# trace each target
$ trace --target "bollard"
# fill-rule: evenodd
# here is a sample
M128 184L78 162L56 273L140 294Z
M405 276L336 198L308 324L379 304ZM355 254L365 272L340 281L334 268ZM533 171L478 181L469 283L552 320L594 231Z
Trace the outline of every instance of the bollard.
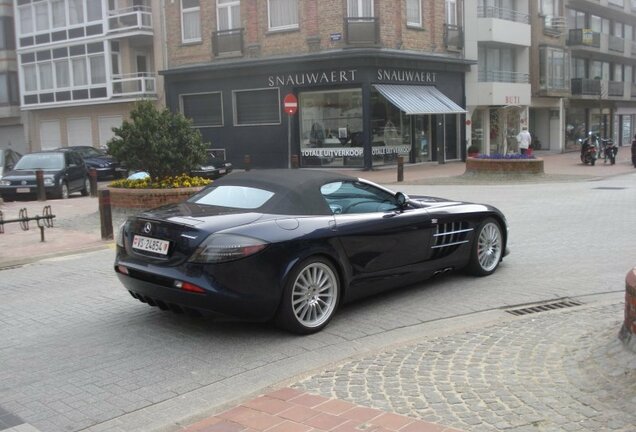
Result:
M46 201L46 193L44 185L44 179L43 170L39 169L37 170L36 171L36 186L37 200L40 201Z
M97 172L95 168L94 168L89 169L90 192L90 197L96 197L98 196L97 177Z
M101 231L101 236L102 240L110 240L114 239L113 234L112 215L111 210L110 191L106 189L107 190L100 190L99 193L98 203L100 215Z
M245 171L250 171L251 167L251 156L249 155L245 155L244 158L244 167Z
M401 183L404 179L404 160L403 156L398 156L397 171L397 181Z
M294 169L298 169L299 167L299 159L298 155L291 155L291 168Z

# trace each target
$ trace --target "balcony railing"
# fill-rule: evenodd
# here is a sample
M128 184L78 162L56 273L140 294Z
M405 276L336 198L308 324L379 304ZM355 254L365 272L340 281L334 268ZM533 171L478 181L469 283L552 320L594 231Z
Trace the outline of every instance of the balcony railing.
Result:
M616 51L622 53L624 52L625 46L625 39L612 35L608 35L608 49L612 51Z
M578 78L573 78L571 81L571 91L572 95L589 95L598 96L601 91L601 81L596 79Z
M529 15L526 13L510 9L503 8L490 6L478 6L478 18L494 18L528 24L530 23L529 19Z
M591 29L569 29L567 44L570 45L581 45L593 47L600 48L600 33L592 31Z
M446 24L444 26L444 39L447 50L454 51L462 51L464 43L463 29L461 26Z
M243 55L243 35L244 29L240 28L227 30L215 31L212 35L212 44L214 56L225 55Z
M126 97L144 95L156 95L156 74L147 72L140 72L138 73L125 74L113 76L112 85L112 89L113 97Z
M564 31L566 27L566 22L565 17L557 16L544 16L544 34L551 36L560 36Z
M540 82L540 88L545 91L566 92L570 92L570 85L569 80L563 77L559 78L555 77L551 77L547 78L541 77Z
M356 46L363 45L378 45L380 41L379 36L379 20L374 17L347 17L344 19L345 35L345 40L347 45L352 45Z
M623 82L617 81L609 81L608 84L608 96L620 97L624 96L624 91L625 87Z
M141 30L152 31L152 12L150 7L146 6L133 6L125 8L111 11L110 10L108 18L108 32L121 32L133 30Z
M529 83L529 74L525 73L506 71L484 70L480 70L478 76L479 82L491 82L514 83Z

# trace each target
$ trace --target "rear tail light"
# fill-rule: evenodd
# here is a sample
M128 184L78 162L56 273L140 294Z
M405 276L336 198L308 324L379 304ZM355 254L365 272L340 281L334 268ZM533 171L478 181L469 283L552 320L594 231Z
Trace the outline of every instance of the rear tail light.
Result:
M129 272L127 268L121 265L118 265L117 267L117 271L120 273L127 275L129 274Z
M175 287L181 289L185 291L196 293L205 293L204 289L194 284L187 282L179 281L175 281L174 284Z
M246 236L231 234L212 234L205 240L201 244L190 259L191 262L206 263L217 263L231 261L247 257L257 253L266 248L268 243L262 240Z

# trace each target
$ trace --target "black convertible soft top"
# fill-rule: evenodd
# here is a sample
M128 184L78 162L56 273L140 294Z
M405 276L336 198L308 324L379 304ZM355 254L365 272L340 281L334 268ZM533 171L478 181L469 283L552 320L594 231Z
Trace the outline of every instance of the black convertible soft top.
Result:
M260 188L274 192L274 196L258 210L263 213L298 215L331 215L332 212L320 191L320 187L328 183L343 181L356 181L356 178L335 172L312 170L290 169L271 169L269 170L255 170L243 172L234 172L214 181L212 187L225 185L248 186Z

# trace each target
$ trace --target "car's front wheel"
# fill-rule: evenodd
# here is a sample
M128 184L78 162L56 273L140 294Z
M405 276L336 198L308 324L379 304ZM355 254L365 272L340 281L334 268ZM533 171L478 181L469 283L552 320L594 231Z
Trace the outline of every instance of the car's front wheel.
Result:
M340 279L335 268L327 259L320 257L313 257L305 260L296 266L290 275L284 289L283 298L276 319L277 325L289 331L300 334L311 334L319 331L327 325L334 315L338 305L340 293Z
M479 276L484 276L492 274L497 268L501 260L503 252L503 237L501 227L498 222L491 218L487 218L479 224L475 232L475 238L473 242L470 261L467 269L469 273Z
M57 198L62 199L68 199L69 197L69 191L68 184L62 181L57 194Z

